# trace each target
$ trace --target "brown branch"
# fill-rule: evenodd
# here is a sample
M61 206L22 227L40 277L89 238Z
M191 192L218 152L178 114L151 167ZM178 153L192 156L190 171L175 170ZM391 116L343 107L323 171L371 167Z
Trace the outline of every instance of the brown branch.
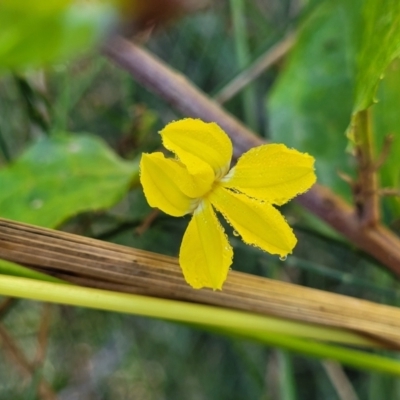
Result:
M156 254L67 233L0 219L0 257L57 276L70 282L97 288L213 305L313 324L348 330L362 335L367 342L373 339L390 347L400 348L400 309L349 297L237 272L231 270L222 291L202 290L193 290L184 280L176 258Z
M261 139L255 136L249 129L245 127L234 117L227 113L215 102L202 93L181 74L172 70L159 60L144 50L119 37L117 37L108 43L104 49L105 54L120 66L130 72L140 84L156 93L173 107L184 115L196 117L209 121L217 122L226 132L230 134L235 146L236 154L238 156L250 148L260 144Z
M158 59L143 49L117 36L105 46L104 53L115 63L130 73L143 86L157 94L173 107L184 115L216 122L228 133L234 143L235 155L238 156L252 147L265 143L235 118L208 97L192 84L181 74L173 70ZM386 228L379 224L371 228L366 228L361 225L357 214L354 209L327 188L320 185L315 186L305 194L297 198L298 202L346 237L353 243L370 255L374 257L393 272L400 276L400 239Z

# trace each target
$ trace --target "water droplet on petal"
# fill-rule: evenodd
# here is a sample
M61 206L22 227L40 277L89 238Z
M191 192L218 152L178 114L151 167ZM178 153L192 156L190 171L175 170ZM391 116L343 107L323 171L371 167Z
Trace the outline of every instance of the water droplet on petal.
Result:
M285 256L281 256L278 258L282 261L286 261L287 257L286 254Z
M234 230L233 233L234 236L238 237L239 235L239 233L238 232Z

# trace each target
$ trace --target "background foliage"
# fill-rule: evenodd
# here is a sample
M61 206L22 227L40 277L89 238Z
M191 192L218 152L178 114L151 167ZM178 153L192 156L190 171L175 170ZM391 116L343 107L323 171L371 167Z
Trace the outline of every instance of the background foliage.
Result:
M137 158L142 151L153 151L161 146L157 131L177 115L169 105L144 90L125 73L112 65L96 51L86 52L72 61L65 61L69 55L93 42L98 28L108 21L112 12L98 9L99 19L88 18L84 38L79 33L86 14L70 17L69 2L51 2L61 7L59 19L25 21L37 34L27 48L20 48L18 58L8 57L8 51L24 41L15 34L13 41L0 40L1 67L35 66L44 61L57 62L44 70L24 69L0 77L0 216L57 228L168 255L176 255L188 220L158 215L151 227L141 234L137 231L151 212L138 185ZM342 171L354 176L354 161L346 134L352 113L370 104L378 83L377 104L373 107L375 151L379 153L385 136L390 133L396 135L390 153L379 173L383 187L399 187L399 101L400 77L398 60L385 67L399 53L395 38L399 36L400 3L393 0L338 1L324 0L306 2L284 1L214 1L204 10L191 14L158 29L147 40L145 45L208 93L215 94L249 64L292 29L299 31L297 44L284 61L271 68L226 104L227 109L265 137L306 151L316 157L319 181L350 201L352 192L337 172ZM29 301L17 301L0 316L4 325L30 360L43 345L48 351L41 368L35 368L33 379L22 384L15 361L5 348L0 365L0 399L35 399L39 376L44 378L61 399L244 399L344 399L336 388L326 363L240 340L222 337L184 326L141 318L63 306L47 306ZM300 242L293 255L284 262L243 244L231 234L230 240L235 249L234 269L394 305L398 303L398 283L375 261L357 251L295 204L284 207L285 214L295 229ZM399 383L395 378L346 369L347 376L360 399L396 398ZM399 200L392 198L383 201L384 221L395 229L399 226ZM371 31L379 4L391 15L380 24L381 32ZM54 34L54 47L37 46L50 29ZM10 12L23 13L21 3L9 0ZM3 30L11 17L1 12L0 26ZM64 38L70 32L75 32L62 48L56 38ZM44 339L37 340L37 331L44 331ZM49 321L50 331L45 330L45 321Z

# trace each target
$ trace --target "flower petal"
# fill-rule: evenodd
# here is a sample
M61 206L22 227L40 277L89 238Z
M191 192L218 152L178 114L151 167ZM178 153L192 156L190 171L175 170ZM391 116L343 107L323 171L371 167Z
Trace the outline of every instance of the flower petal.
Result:
M264 202L260 202L245 195L232 192L232 191L221 186L217 186L209 195L208 198L216 209L222 213L227 220L240 235L245 243L256 246L272 254L277 254L284 256L291 253L297 241L292 230L282 215L271 204Z
M293 149L290 149L281 144L270 144L260 146L252 149L241 156L236 165L223 180L224 187L233 188L249 196L275 204L280 205L285 203L292 198L301 193L307 190L315 183L316 179L314 171L314 158L306 153L301 153Z
M232 262L233 252L223 228L219 222L211 205L207 200L204 200L195 211L192 219L184 235L180 250L179 261L186 281L194 288L198 289L204 287L209 287L215 289L221 289L224 282L227 276L229 268Z
M140 178L143 188L145 196L150 206L159 208L166 213L173 216L182 216L192 211L194 200L185 194L178 185L179 179L177 181L175 173L184 176L184 172L190 177L185 168L176 164L170 163L171 160L166 159L162 153L153 153L151 154L143 154L140 163Z
M204 180L209 179L209 174L213 171L212 177L211 181L223 177L229 169L232 156L232 144L229 138L223 130L216 123L206 123L198 119L193 119L187 118L168 124L160 133L162 137L164 146L169 150L175 153L179 159L188 169L189 173Z

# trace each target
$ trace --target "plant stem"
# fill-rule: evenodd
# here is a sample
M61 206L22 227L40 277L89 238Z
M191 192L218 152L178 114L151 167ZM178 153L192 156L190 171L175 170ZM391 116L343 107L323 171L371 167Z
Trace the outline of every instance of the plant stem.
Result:
M269 318L231 310L226 310L208 306L150 297L120 293L49 282L45 282L16 277L3 276L0 281L0 294L34 300L45 301L63 304L159 318L172 321L201 326L211 330L215 329L228 334L239 335L249 339L260 341L266 344L278 346L302 353L320 358L330 358L354 367L388 373L400 376L400 362L376 355L363 352L302 339L287 334L271 331L271 323Z
M9 150L5 138L4 139L1 129L0 131L0 149L6 162L7 163L11 162L11 155Z
M247 37L244 0L230 0L230 5L233 24L235 43L237 62L239 69L242 69L249 65L251 60L250 58ZM257 107L255 89L254 85L249 85L243 92L242 100L245 119L246 124L253 129L257 131Z
M282 350L278 352L278 361L280 373L279 372L280 380L280 400L296 400L297 398L296 391L296 387L293 370L293 366L292 359L290 355L287 351Z
M339 399L342 400L359 400L359 399L350 381L344 371L341 365L333 361L323 360L322 365L330 380L337 393Z
M229 100L250 83L256 79L266 70L286 55L293 46L295 42L295 34L291 33L275 44L264 53L256 59L253 63L243 70L237 75L214 95L214 99L219 103L222 104Z
M379 220L379 206L378 187L377 174L373 149L374 149L371 122L371 117L370 108L357 112L354 118L354 137L356 145L356 157L358 164L358 181L355 187L355 202L362 227L368 227L375 226Z

